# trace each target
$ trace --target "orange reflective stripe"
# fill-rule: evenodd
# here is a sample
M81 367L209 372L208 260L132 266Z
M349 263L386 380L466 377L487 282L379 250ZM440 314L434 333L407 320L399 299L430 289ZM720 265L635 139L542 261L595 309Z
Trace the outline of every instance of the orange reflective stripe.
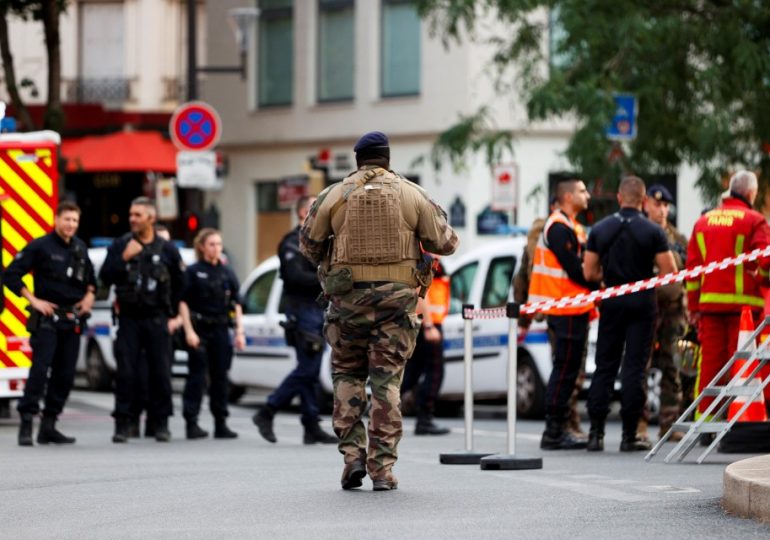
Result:
M435 278L432 283L427 292L428 311L431 317L433 324L442 324L445 318L448 313L450 297L450 288L448 278L443 277L441 278Z

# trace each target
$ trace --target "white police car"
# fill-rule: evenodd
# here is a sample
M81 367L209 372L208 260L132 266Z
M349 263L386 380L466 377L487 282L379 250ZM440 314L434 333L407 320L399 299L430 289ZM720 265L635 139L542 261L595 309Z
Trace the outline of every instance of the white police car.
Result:
M117 332L117 326L112 324L112 307L115 297L114 288L105 287L97 278L97 287L96 298L91 316L88 321L88 330L83 334L76 369L77 373L84 375L88 387L95 390L109 390L112 384L112 380L117 369L113 347ZM187 372L187 353L183 350L175 349L172 370L174 376L185 376ZM107 247L102 247L89 248L89 256L97 276L106 257ZM190 265L196 261L194 248L180 248L180 254L185 265Z

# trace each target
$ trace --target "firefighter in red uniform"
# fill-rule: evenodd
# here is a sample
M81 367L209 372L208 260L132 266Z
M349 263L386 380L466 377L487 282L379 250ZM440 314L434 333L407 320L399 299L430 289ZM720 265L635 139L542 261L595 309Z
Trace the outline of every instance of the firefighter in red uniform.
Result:
M702 355L696 386L699 393L708 385L736 350L738 337L740 315L743 305L751 306L757 321L764 306L764 301L759 287L761 282L767 281L770 258L762 258L755 262L748 262L740 266L721 269L687 280L688 308L691 323L697 326L702 348ZM770 227L762 214L752 209L758 190L758 182L755 174L749 171L739 171L730 178L730 192L719 207L706 213L696 222L688 246L687 265L689 269L760 248L764 248L770 244ZM705 397L699 404L698 414L703 414L713 399Z

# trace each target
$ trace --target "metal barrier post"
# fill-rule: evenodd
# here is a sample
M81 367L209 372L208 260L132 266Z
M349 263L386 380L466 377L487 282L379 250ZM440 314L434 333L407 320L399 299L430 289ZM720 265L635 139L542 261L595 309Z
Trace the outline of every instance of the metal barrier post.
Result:
M507 454L498 454L485 457L480 460L480 466L482 470L526 470L542 468L542 458L537 458L516 456L515 447L516 434L515 429L517 409L517 364L518 342L518 331L519 303L507 303L506 308L506 315L509 320L508 349L508 363L507 420L508 427L507 442Z
M462 304L462 315L464 322L464 370L465 374L464 407L465 451L440 454L440 464L479 464L482 458L492 453L477 453L473 451L473 418L474 414L473 407L473 385L472 381L473 359L473 316L472 312L475 307L471 304Z

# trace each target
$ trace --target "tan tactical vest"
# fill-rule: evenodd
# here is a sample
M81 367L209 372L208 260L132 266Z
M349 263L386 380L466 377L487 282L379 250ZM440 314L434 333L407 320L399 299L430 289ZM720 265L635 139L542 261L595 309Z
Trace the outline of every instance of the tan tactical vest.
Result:
M404 181L397 175L379 167L374 169L360 170L343 180L340 213L344 213L341 226L336 230L331 265L352 267L355 281L375 281L382 280L416 284L413 271L416 262L420 257L419 243L413 229L409 227L403 213L401 191L404 187Z

